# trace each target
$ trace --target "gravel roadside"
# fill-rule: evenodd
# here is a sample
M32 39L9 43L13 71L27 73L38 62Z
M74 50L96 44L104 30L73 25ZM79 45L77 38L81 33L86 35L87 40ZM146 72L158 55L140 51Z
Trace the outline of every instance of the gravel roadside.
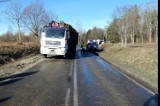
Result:
M18 60L14 61L4 65L0 66L0 80L6 77L11 76L11 75L20 73L25 71L26 70L39 63L42 61L43 61L43 57L39 54L35 55L33 55L27 56Z

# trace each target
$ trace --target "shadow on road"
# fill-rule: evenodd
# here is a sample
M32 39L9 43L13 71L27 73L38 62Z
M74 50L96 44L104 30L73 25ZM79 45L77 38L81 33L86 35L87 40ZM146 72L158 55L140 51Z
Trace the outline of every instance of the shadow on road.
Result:
M1 99L0 100L0 104L12 98L13 97L6 97Z
M18 81L24 79L22 78L15 78L17 79L12 79L6 80L0 83L0 86L2 86L14 83Z
M0 86L11 84L21 80L25 78L24 77L32 75L37 73L39 71L36 71L32 72L26 72L22 73L9 76L8 77L0 78Z
M46 57L46 59L62 59L71 60L83 58L91 57L95 56L99 56L98 52L102 52L100 51L95 52L91 51L85 51L85 53L83 54L81 54L81 50L79 49L75 52L77 53L69 54L65 57L61 56L53 56L51 55ZM82 56L77 56L77 55L81 55Z
M79 59L91 57L99 56L100 55L96 52L85 51L85 53L83 54L81 54L81 50L77 50L77 57L76 55L75 59Z

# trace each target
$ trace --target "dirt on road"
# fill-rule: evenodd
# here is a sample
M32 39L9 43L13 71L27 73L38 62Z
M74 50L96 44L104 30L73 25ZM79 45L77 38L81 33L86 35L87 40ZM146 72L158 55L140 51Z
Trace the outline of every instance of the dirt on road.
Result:
M24 71L34 65L41 61L42 61L43 58L42 57L39 53L39 46L38 44L30 43L20 43L22 44L16 43L1 43L0 46L0 78L3 78L11 75L17 73Z

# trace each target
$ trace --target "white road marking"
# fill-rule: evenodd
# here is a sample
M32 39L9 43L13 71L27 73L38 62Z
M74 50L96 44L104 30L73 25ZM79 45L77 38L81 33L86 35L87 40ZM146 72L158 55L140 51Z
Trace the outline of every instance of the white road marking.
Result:
M65 106L69 106L70 93L71 89L69 88L68 87L67 92L65 102Z
M73 95L73 106L78 106L78 98L77 85L77 79L76 66L76 60L75 58L74 69L74 79L73 90L74 88Z
M118 71L113 71L114 73L118 73L117 72L121 74L130 80L144 89L149 92L153 95L156 94L139 83L137 82L133 79L122 72ZM113 69L118 70L114 68L110 65L108 65L109 64L102 61L104 60L100 60L97 56L97 60L102 63L105 63L106 64Z
M133 79L123 73L119 71L119 73L120 73L126 77L130 80L144 89L149 92L150 92L153 96L155 93L145 87L139 83L137 82Z
M71 69L69 73L69 77L71 77L72 76L73 64L71 64Z

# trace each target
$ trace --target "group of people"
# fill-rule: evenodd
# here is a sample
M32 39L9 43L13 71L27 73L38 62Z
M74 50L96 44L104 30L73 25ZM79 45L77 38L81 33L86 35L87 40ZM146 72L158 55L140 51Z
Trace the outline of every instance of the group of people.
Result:
M59 23L55 21L51 21L53 22L49 23L49 26L56 27L65 27L65 23L63 21L59 21L61 22Z

